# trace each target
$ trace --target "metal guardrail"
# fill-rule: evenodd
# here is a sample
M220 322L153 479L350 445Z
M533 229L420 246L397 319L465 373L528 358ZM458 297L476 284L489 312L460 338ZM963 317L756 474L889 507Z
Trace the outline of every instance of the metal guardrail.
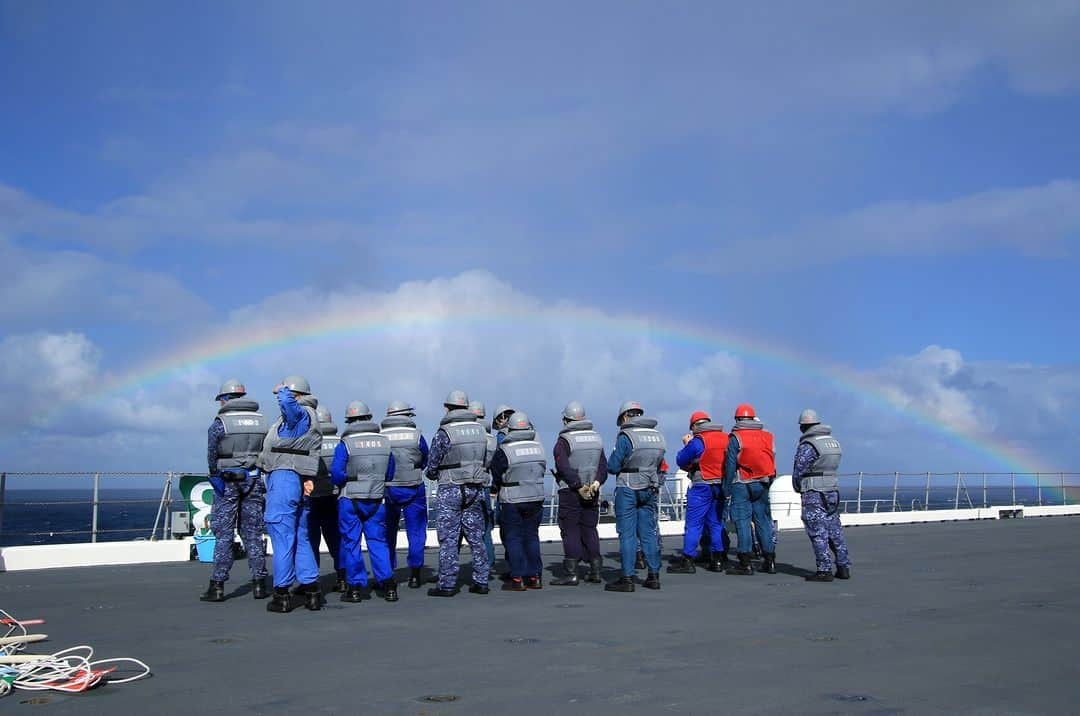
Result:
M132 472L76 471L72 472L0 472L0 534L22 537L89 535L91 542L97 542L100 535L130 534L152 540L170 538L174 484L180 475L201 475L196 472ZM1013 505L1067 504L1080 502L1080 472L1035 473L967 472L878 473L860 472L840 474L841 495L840 510L847 513L916 511L938 509L985 508L1003 502L991 500L991 496L1000 496ZM36 507L87 505L90 510L90 528L83 530L4 532L4 508L14 505ZM91 478L91 500L39 500L15 503L6 502L8 477L43 479L62 477ZM153 526L112 529L101 529L98 516L102 505L137 505L158 504ZM101 499L101 478L159 478L162 485L160 499ZM685 515L685 479L672 472L661 486L659 508L661 520L682 520ZM555 483L545 503L545 524L557 525L558 487ZM613 515L613 480L601 496L604 518ZM434 511L436 489L427 489L427 508Z

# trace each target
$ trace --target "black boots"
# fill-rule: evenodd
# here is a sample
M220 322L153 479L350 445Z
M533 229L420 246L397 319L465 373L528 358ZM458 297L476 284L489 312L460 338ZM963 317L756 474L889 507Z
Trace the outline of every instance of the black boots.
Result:
M673 574L696 574L696 567L693 558L684 554L679 559L676 563L667 567L667 572Z
M566 558L563 563L566 576L560 578L552 579L550 583L555 586L577 586L579 583L577 572L580 560Z
M206 602L221 602L225 600L224 591L224 582L218 581L210 580L208 589L200 596L200 600Z
M433 597L453 597L457 593L457 589L443 589L438 586L427 590L427 595Z
M292 611L294 607L291 594L287 587L275 587L271 600L267 605L267 612L287 613Z
M805 580L811 582L832 582L834 578L833 574L830 572L819 571L814 574L805 576Z
M363 601L364 595L363 588L357 584L348 584L343 592L341 599L342 601L352 603L359 603Z
M395 602L399 599L396 582L392 579L389 579L384 581L381 585L384 600L388 602Z
M837 566L835 577L838 579L845 580L850 579L850 568L843 566Z
M256 579L252 581L252 594L254 599L263 599L269 597L269 592L266 583L266 578Z
M646 565L644 556L643 552L639 550L636 555L634 567L637 570L641 570L646 569Z
M761 571L768 574L776 574L775 557L775 552L769 553L764 551L762 559Z
M421 568L411 568L408 583L409 588L415 589L420 587L422 582L421 579Z
M602 564L602 557L598 557L590 560L590 566L586 581L590 583L598 584L602 582L601 574Z
M710 572L722 573L728 568L728 558L726 552L712 552L709 557L707 568Z
M727 569L726 574L731 575L736 575L749 576L754 574L753 568L751 562L751 553L738 553L738 565L732 566Z
M527 588L524 582L521 578L513 578L512 578L504 582L502 586L502 591L507 591L524 592Z
M323 603L323 596L319 587L318 582L311 582L313 583L301 585L305 599L304 605L308 610L315 611L321 610Z
M525 586L529 589L539 590L542 589L542 578L539 576L530 576L525 579Z
M649 572L642 586L649 589L660 590L660 585L659 574L654 572Z
M470 585L470 586L468 591L473 594L484 595L488 594L490 590L488 586L475 583Z
M332 591L337 592L345 592L347 588L346 577L346 573L344 569L338 569L336 573L336 581Z
M635 592L635 586L632 578L624 575L620 577L618 581L613 583L609 583L605 585L605 591L620 592Z

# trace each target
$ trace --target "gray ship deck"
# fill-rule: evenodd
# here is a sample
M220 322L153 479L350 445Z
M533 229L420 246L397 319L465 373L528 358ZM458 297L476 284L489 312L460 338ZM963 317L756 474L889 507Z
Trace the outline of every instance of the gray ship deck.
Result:
M801 579L813 562L805 536L785 531L779 547L780 573L749 578L711 574L663 575L660 592L606 593L596 584L529 592L435 599L403 586L399 603L342 604L331 594L327 610L269 615L246 591L216 606L196 601L210 570L202 563L79 568L0 574L0 606L21 617L45 617L51 641L34 645L39 653L86 642L99 656L137 656L152 665L152 678L77 695L15 693L0 701L0 708L17 714L34 695L49 699L33 713L339 713L444 714L590 712L616 713L921 714L1080 713L1080 559L1080 520L1073 518L1036 519L855 528L847 532L855 564L852 581L813 585ZM247 566L238 562L231 585L240 591ZM558 545L544 545L546 564L559 562ZM429 702L425 696L458 696L453 702ZM604 543L613 558L616 544Z

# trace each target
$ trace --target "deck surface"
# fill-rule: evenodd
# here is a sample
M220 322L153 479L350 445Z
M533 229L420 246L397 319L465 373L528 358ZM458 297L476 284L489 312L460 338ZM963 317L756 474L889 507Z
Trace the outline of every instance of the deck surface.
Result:
M246 564L238 563L227 586L241 591L221 605L197 601L210 569L199 563L61 569L0 574L0 606L21 618L43 617L51 640L35 645L40 653L78 644L93 644L99 656L137 656L152 665L154 677L132 684L106 686L82 695L16 693L0 700L0 710L12 713L92 714L185 713L567 714L571 713L952 714L1080 713L1080 518L1031 519L851 528L846 533L854 563L852 581L815 584L801 578L813 564L808 542L801 532L782 532L777 575L721 576L701 570L695 575L662 575L662 590L607 594L596 584L536 591L435 599L403 586L399 603L341 604L335 594L324 611L270 614L246 592ZM605 577L614 580L616 544L608 542ZM559 544L543 546L548 567L560 563ZM457 697L454 701L425 702L430 697ZM49 703L20 704L36 695Z

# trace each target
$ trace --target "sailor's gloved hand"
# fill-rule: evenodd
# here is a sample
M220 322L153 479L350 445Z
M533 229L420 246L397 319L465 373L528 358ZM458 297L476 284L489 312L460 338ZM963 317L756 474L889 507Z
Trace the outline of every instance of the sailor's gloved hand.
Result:
M225 483L220 474L215 475L210 475L208 479L216 495L220 496L224 496L225 488Z
M593 497L594 498L598 497L600 493L602 485L599 481L593 481L591 484L591 489Z
M583 485L578 488L577 491L581 499L588 501L592 499L591 483L588 485Z

